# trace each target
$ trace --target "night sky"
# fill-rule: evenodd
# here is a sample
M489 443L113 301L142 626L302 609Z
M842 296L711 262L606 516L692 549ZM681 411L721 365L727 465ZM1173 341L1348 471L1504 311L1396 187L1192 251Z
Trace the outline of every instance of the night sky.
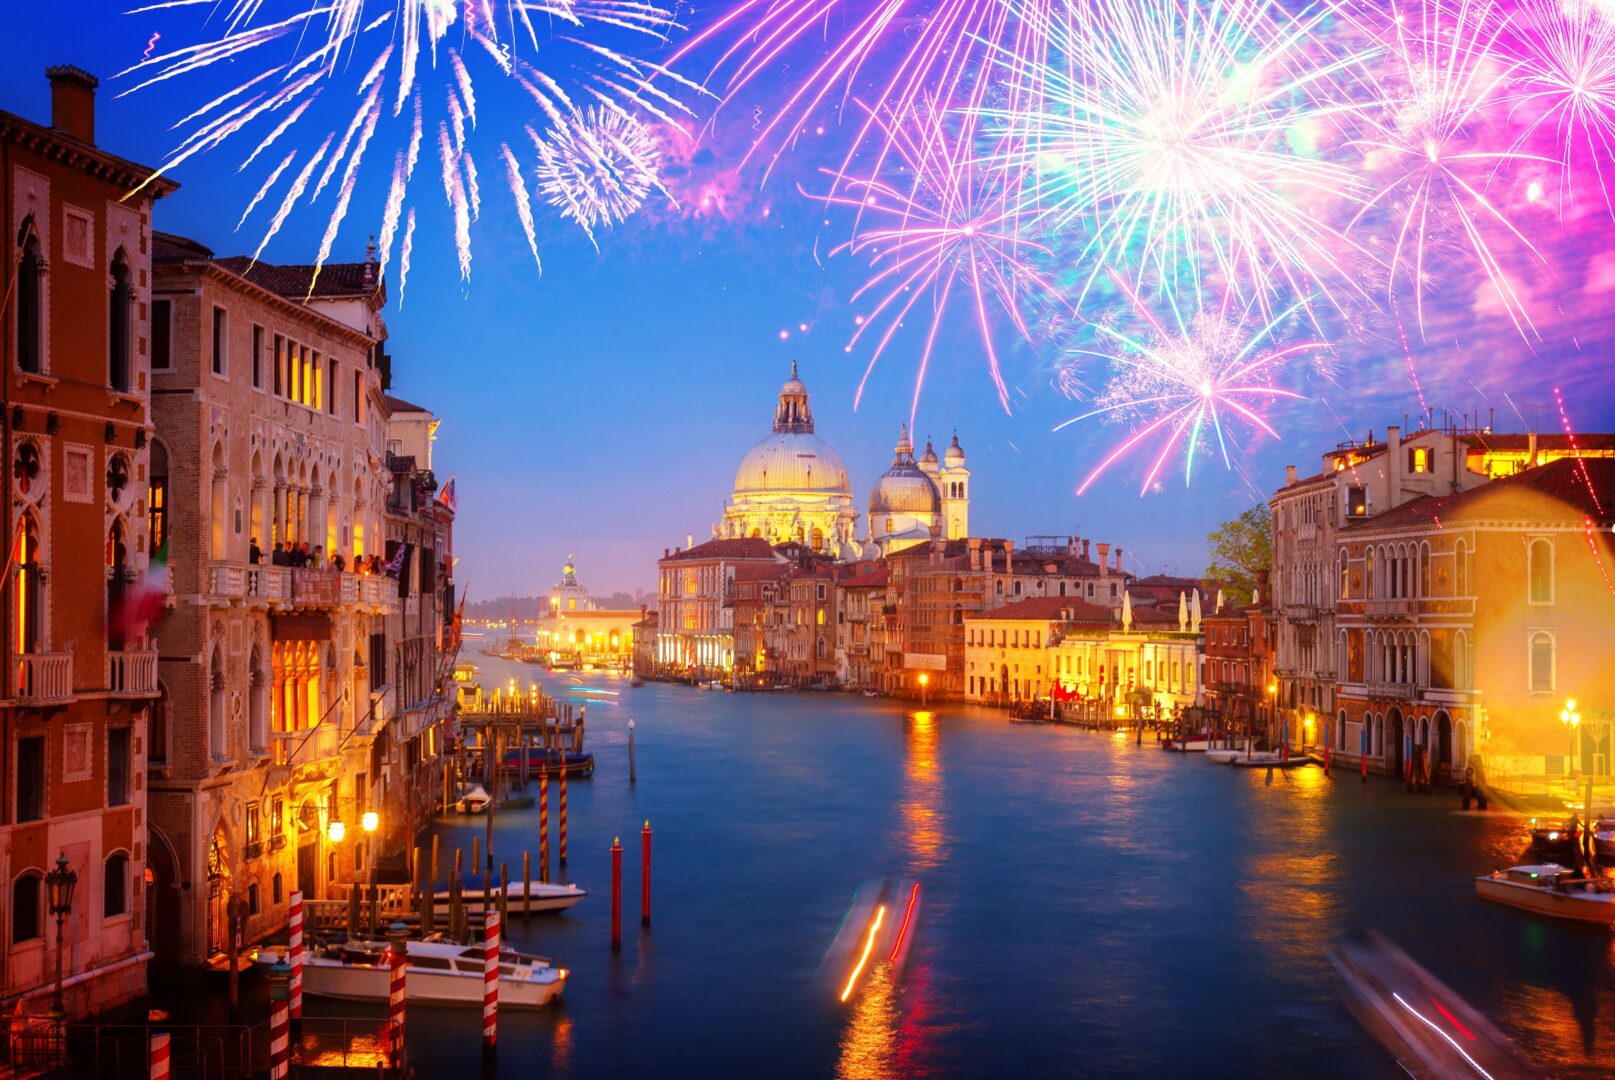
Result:
M852 404L870 349L844 350L858 309L848 299L869 274L863 258L830 254L847 232L801 192L824 189L820 168L838 154L834 115L788 150L765 182L760 161L740 164L752 132L796 74L788 63L719 113L697 146L668 135L664 179L677 207L657 196L627 224L598 233L598 253L578 228L547 214L537 220L543 272L536 271L492 153L482 158L484 212L471 227L475 255L468 286L461 283L430 146L423 161L413 267L401 302L391 279L388 311L395 392L443 417L434 464L440 479L458 475L457 576L473 599L545 590L574 551L583 583L600 593L653 586L660 550L709 534L745 450L767 432L777 391L795 358L811 393L819 433L844 455L861 508L908 413L924 326L905 326L879 363L856 411ZM1205 567L1205 533L1281 484L1286 463L1315 472L1320 452L1421 411L1393 323L1367 318L1336 343L1329 371L1290 381L1309 400L1277 405L1268 414L1283 440L1243 438L1236 471L1202 458L1187 489L1180 469L1164 471L1154 491L1138 495L1147 462L1124 461L1077 498L1075 489L1124 432L1097 422L1050 430L1083 409L1051 385L1058 345L1030 346L1005 325L997 336L1014 412L1000 409L973 323L960 318L944 325L917 413L917 442L931 435L939 452L956 429L973 471L972 532L1012 538L1073 531L1126 548L1129 570L1197 573ZM1608 430L1615 421L1615 398L1606 375L1615 259L1610 212L1585 194L1572 211L1523 206L1518 219L1543 257L1523 262L1517 279L1541 340L1529 346L1489 298L1488 287L1458 265L1433 268L1425 337L1409 342L1429 407L1458 413L1495 410L1499 428L1562 429L1554 389L1559 387L1576 430ZM156 31L158 51L179 44L207 8L125 15L126 4L72 1L7 6L13 61L0 70L0 108L48 123L47 65L71 62L100 76L97 140L108 151L155 166L177 141L167 126L243 77L221 69L117 98L133 81L111 76L139 59ZM156 227L195 238L222 255L250 253L263 235L264 207L237 233L236 222L283 148L236 172L247 147L229 144L175 169L182 190L158 204ZM380 224L386 176L360 181L331 258L356 262ZM313 262L334 192L308 212L294 213L264 253L270 262ZM285 146L314 143L352 114L352 101L322 119L323 100ZM491 134L520 98L483 93L480 126ZM684 9L681 18L697 26L709 13Z

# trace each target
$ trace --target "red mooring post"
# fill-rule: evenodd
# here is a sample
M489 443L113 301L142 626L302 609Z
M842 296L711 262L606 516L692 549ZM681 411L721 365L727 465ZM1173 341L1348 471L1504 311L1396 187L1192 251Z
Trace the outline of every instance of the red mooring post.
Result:
M546 764L539 773L540 836L539 840L540 862L540 882L550 882L549 821L549 800L548 769Z
M288 1080L290 1057L289 1034L289 1016L288 1001L280 997L279 992L272 990L270 1006L270 1061L269 1080Z
M562 866L566 866L568 854L567 833L567 775L569 770L564 761L559 776L558 838L558 863Z
M150 1037L149 1052L149 1080L170 1080L170 1035L166 1033L152 1033Z
M288 960L290 969L289 992L289 1016L293 1019L300 1019L302 1012L302 990L304 959L303 918L303 895L301 891L292 891L289 900L289 935Z
M482 1045L484 1062L496 1061L497 1051L497 1027L500 933L501 929L497 910L489 910L485 916L484 933L484 989Z
M622 847L619 837L614 839L611 851L611 946L613 950L620 949L621 939L622 857Z
M395 922L388 927L387 936L389 940L389 1000L388 1029L391 1064L396 1067L403 1063L404 1057L406 987L407 930L403 924Z
M651 856L652 832L647 819L642 829L642 877L641 920L642 926L649 926L651 918Z

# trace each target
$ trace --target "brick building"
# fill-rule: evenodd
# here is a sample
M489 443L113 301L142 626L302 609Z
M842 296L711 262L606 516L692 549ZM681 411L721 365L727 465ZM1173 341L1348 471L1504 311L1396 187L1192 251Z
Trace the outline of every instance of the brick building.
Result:
M154 947L163 961L192 965L222 962L233 918L247 942L282 928L291 891L322 897L328 886L362 874L370 843L357 825L365 809L393 817L375 789L386 757L373 742L397 705L386 681L385 617L399 606L399 582L378 573L356 574L360 562L380 553L391 478L384 461L381 356L383 295L373 262L327 265L320 271L217 257L195 241L160 235L156 246L153 312L154 493L160 489L175 606L161 624L162 719L150 760ZM308 549L307 565L291 565L282 545ZM335 820L350 827L341 840L329 828Z
M771 543L758 536L715 539L686 548L667 551L658 563L658 670L671 677L718 678L728 676L735 666L734 615L734 584L737 567L747 564L766 564L778 561Z
M160 179L135 192L151 171L108 153L95 145L95 79L76 68L50 68L53 101L50 127L0 112L0 234L8 238L0 275L6 425L7 547L15 560L5 577L5 618L0 621L0 682L0 1015L48 1011L59 952L67 1014L77 1016L122 1004L144 993L148 952L146 869L148 714L156 695L156 661L147 627L111 618L131 589L139 589L165 511L151 467L149 389L152 205L177 185ZM60 859L78 878L60 936L47 910L45 876Z

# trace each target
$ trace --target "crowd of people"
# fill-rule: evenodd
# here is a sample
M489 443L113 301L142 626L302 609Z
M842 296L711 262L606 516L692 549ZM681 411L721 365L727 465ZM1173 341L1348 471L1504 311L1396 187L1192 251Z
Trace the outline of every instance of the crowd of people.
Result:
M268 562L272 565L303 569L327 569L341 572L348 570L348 562L341 552L333 552L327 560L322 545L311 546L307 541L297 544L280 540L269 554ZM386 572L386 564L378 553L367 556L355 556L352 568L354 573L379 575ZM259 565L264 561L264 555L257 538L252 537L249 545L248 564Z

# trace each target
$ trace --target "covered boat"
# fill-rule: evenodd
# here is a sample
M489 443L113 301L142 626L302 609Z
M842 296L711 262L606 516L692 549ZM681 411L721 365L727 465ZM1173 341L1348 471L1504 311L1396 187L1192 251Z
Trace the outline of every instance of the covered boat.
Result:
M1480 897L1548 916L1609 926L1615 922L1615 885L1601 878L1587 878L1554 862L1517 866L1476 877L1476 891Z
M455 805L456 811L462 814L477 814L486 812L492 800L485 788L480 785L473 785L463 790Z
M1240 755L1229 759L1229 764L1241 767L1258 767L1289 768L1302 767L1314 764L1313 758L1298 753L1286 755L1280 751L1263 751L1244 755Z
M406 996L411 1004L480 1006L483 1001L484 958L481 946L466 946L442 940L412 940L406 942ZM390 944L378 941L347 941L335 944L316 945L303 960L303 992L343 1000L386 1003L390 994ZM567 969L552 966L547 959L503 949L499 959L499 1000L501 1007L538 1008L562 995L568 975ZM263 950L258 957L259 964L274 965L283 959L278 950Z
M524 907L535 914L560 912L569 908L587 895L587 891L574 884L513 881L509 883L506 908L507 914L513 916L521 913ZM478 910L484 906L484 894L480 883L471 883L461 889L461 902L469 910ZM434 891L434 902L439 913L448 911L452 893L445 887ZM496 884L489 889L488 901L496 907L502 890Z
M592 777L595 763L593 754L550 750L535 745L523 748L508 751L502 760L506 770L516 770L521 768L524 753L526 757L527 766L536 777L541 773L551 778L558 778L563 768L569 778Z

